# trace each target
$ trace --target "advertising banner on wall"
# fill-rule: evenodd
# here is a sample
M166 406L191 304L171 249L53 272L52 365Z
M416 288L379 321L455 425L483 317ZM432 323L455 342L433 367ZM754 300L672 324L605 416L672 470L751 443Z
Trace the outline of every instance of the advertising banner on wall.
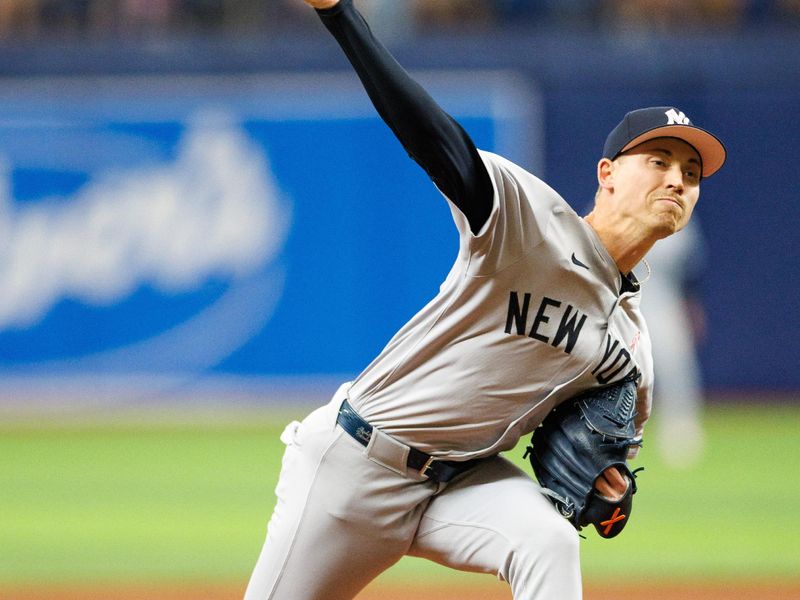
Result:
M457 239L445 201L379 118L352 74L254 77L53 79L15 82L0 91L0 390L5 399L122 397L143 393L167 393L188 382L219 385L357 374L401 324L434 295L456 255ZM420 76L433 95L464 125L482 148L499 151L536 170L543 167L541 102L536 91L506 73L427 73Z

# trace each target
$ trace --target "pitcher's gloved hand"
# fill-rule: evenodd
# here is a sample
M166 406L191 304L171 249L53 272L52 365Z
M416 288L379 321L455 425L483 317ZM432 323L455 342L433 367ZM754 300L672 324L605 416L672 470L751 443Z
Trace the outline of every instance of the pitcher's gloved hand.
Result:
M605 538L613 537L620 533L630 517L633 496L636 492L635 472L630 471L626 461L629 447L641 444L641 440L635 437L636 382L632 378L619 383L592 390L564 402L551 412L532 436L532 445L527 448L526 454L545 493L564 517L579 530L590 524L594 525L600 535Z

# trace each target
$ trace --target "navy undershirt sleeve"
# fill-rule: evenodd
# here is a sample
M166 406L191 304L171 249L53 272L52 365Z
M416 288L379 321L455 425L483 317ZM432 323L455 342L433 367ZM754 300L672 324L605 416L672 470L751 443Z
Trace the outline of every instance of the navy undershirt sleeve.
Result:
M341 0L334 8L317 10L325 25L341 46L355 70L380 116L392 130L411 158L422 167L437 186L465 215L473 233L478 233L491 213L494 192L489 175L471 138L396 61L385 47L374 37L365 20L354 7L351 0Z

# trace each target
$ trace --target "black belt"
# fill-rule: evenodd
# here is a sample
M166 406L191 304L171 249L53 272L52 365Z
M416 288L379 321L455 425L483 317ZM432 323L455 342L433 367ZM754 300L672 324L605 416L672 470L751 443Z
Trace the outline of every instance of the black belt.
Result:
M420 475L437 482L448 482L458 475L473 467L478 463L479 459L475 459L467 461L447 461L439 460L410 446L407 462L407 468L417 471ZM352 437L364 446L368 445L374 427L358 415L345 398L340 408L336 422Z

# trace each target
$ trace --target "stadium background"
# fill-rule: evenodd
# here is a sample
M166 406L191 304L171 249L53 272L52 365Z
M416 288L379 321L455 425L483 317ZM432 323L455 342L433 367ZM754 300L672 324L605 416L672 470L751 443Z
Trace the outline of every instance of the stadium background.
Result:
M0 11L0 405L0 597L238 597L263 539L280 453L277 435L283 422L326 400L339 381L355 375L414 311L434 294L454 255L456 238L445 204L377 117L333 41L298 2L188 1L8 1ZM631 572L636 586L650 582L670 597L711 597L717 587L737 586L736 596L800 598L796 461L800 447L798 233L800 173L793 165L800 132L800 10L794 2L603 2L365 1L361 4L398 57L466 127L481 146L510 156L543 177L580 211L595 193L594 166L605 136L626 110L643 105L672 104L723 137L730 151L728 167L706 185L697 210L710 246L702 290L709 331L700 353L707 396L708 453L690 470L673 471L645 448L640 461L647 469L633 524L618 541L584 543L588 598L599 598ZM507 596L483 577L462 577L415 561L403 561L367 593L404 592L410 597Z

